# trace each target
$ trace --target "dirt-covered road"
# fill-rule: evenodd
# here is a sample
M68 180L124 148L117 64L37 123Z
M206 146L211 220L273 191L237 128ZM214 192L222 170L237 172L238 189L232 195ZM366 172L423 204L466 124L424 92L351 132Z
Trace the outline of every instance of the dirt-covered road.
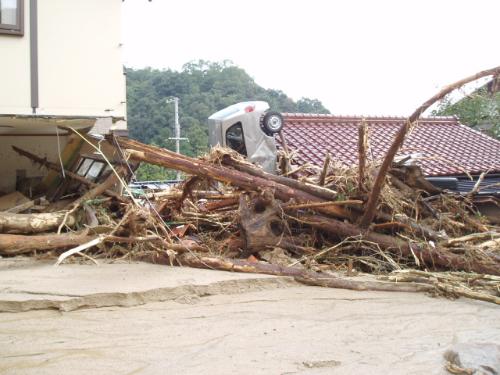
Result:
M191 293L177 296L174 300L124 307L115 306L62 312L58 310L41 310L12 313L0 313L0 374L443 374L443 353L452 343L500 343L500 309L492 304L462 299L453 301L420 294L377 292L363 292L290 285L252 291L248 288L241 293L217 294L204 297Z

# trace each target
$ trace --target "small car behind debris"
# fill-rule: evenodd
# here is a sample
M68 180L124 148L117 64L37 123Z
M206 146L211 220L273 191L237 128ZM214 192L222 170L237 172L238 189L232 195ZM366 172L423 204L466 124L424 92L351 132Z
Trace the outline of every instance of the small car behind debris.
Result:
M281 114L273 111L269 111L270 105L263 101L251 101L249 102L243 102L232 105L210 116L208 120L209 130L209 139L211 147L218 145L231 148L243 155L247 157L250 162L260 165L264 170L270 173L275 173L276 167L277 150L274 135L282 129L284 121Z

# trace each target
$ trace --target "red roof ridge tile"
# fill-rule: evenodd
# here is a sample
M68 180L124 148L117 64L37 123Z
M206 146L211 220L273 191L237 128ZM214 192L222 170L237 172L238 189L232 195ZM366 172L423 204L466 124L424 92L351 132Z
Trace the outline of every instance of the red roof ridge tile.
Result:
M282 113L286 120L302 120L321 119L338 120L347 121L345 120L361 121L364 119L371 122L376 121L389 121L400 122L405 120L409 117L399 116L377 116L365 115L367 116L359 115L345 115L325 114L303 113ZM442 123L459 123L457 116L429 116L420 118L420 121Z

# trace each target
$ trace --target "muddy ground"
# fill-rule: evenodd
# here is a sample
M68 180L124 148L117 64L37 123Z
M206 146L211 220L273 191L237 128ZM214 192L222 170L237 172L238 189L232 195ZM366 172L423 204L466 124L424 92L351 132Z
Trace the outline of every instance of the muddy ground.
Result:
M145 300L130 305L93 308L84 306L72 311L57 308L0 313L0 374L338 374L443 374L443 352L454 343L500 343L500 310L496 305L463 299L455 301L412 293L362 292L301 286L287 280L277 282L238 276L236 284L227 279L229 272L220 276L226 284L220 284L219 272L202 270L198 277L196 271L184 277L169 277L177 285L160 285L159 289L170 288L169 297L151 302ZM59 284L66 295L78 276L84 282L87 270L91 270L94 278L88 278L87 293L99 293L92 288L113 268L71 265L57 271L68 281L55 277L45 285ZM136 286L123 285L145 277L157 279L160 274L182 270L161 266L129 264L118 267L123 275L120 287L122 293L141 293ZM19 300L22 294L16 294L15 279L5 288L11 270L24 269L26 274L46 271L46 265L40 268L11 266L0 269L4 302L10 293ZM36 287L24 283L25 298L31 298ZM195 290L210 290L206 294ZM72 298L82 298L77 292ZM206 272L214 272L213 276L207 276ZM151 296L151 285L146 283Z

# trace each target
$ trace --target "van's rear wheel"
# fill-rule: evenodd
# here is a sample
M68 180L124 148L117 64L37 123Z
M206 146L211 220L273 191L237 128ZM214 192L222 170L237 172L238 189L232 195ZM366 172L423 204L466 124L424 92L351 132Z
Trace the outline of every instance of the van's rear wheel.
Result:
M284 121L282 116L279 112L270 111L265 114L261 122L261 126L264 132L270 136L274 134L279 132L283 127Z

